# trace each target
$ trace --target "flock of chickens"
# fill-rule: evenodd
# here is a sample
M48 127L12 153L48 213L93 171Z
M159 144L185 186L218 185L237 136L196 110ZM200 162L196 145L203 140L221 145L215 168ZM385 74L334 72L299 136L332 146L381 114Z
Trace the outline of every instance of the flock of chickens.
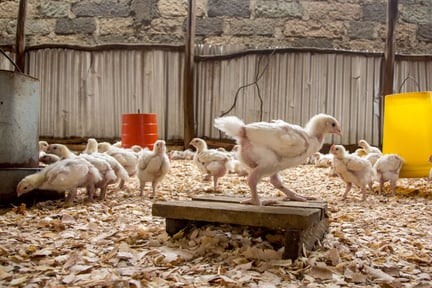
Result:
M76 155L63 144L50 144L40 140L40 161L46 165L41 171L23 178L18 184L16 189L18 197L34 189L53 190L67 193L66 202L70 203L76 198L78 188L85 188L91 202L99 190L99 199L105 199L107 185L116 185L120 190L130 177L138 177L141 197L147 182L151 182L152 190L151 198L155 197L157 185L161 182L170 169L170 161L177 159L192 159L199 170L204 176L204 180L213 180L213 187L217 190L218 180L228 173L236 173L241 176L246 176L251 192L251 198L242 202L255 205L269 205L272 201L260 201L256 185L265 177L269 175L271 184L286 195L285 200L307 201L312 198L299 195L292 191L283 183L279 172L287 168L311 162L320 167L329 167L331 175L338 175L347 185L343 196L345 200L353 184L361 189L363 201L366 197L366 191L368 187L372 190L373 181L378 181L381 194L384 182L389 181L394 196L396 183L405 160L395 154L383 155L379 149L371 146L364 140L359 141L360 148L350 155L342 145L332 145L329 154L324 155L320 153L326 134L342 135L341 126L335 118L326 114L317 114L303 127L280 120L269 122L258 122L246 124L238 117L230 116L215 119L214 126L238 142L230 152L223 149L209 149L206 142L200 138L195 138L189 143L197 150L173 151L168 153L165 140L156 140L151 151L136 145L130 148L121 148L121 142L113 144L106 142L98 143L95 139L90 138L84 151Z

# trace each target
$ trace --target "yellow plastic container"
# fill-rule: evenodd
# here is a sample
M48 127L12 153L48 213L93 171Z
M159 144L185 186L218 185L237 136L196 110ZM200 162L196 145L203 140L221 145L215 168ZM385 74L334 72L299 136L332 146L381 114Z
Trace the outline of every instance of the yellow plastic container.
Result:
M383 154L397 153L406 161L400 173L400 177L405 178L415 178L428 177L430 169L432 168L432 163L428 161L431 154L432 156L432 91L416 92L386 95L385 99L384 114L383 141Z

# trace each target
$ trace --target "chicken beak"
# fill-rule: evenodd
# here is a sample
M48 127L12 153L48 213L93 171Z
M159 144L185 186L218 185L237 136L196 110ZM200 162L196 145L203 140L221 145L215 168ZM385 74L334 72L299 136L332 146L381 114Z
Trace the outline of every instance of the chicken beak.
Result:
M342 131L340 127L337 128L339 129L337 129L335 134L336 134L341 137L342 137Z
M17 197L20 197L22 193L21 192L20 186L19 184L16 188Z
M333 152L334 150L335 145L333 143L330 148L330 152Z

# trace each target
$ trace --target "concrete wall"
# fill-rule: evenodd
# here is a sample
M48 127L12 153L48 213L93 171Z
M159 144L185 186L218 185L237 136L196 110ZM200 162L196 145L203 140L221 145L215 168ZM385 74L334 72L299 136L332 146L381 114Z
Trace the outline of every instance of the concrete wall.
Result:
M196 43L219 45L234 45L247 48L282 47L306 47L331 48L361 51L383 51L386 34L386 0L291 0L196 0L197 12ZM29 0L26 27L26 38L28 46L44 44L67 44L85 46L92 46L104 44L163 44L182 45L184 41L184 30L187 13L187 0L65 0L61 1L47 0ZM397 26L397 53L412 54L432 54L432 0L399 0L399 18ZM0 0L0 46L14 45L19 0Z

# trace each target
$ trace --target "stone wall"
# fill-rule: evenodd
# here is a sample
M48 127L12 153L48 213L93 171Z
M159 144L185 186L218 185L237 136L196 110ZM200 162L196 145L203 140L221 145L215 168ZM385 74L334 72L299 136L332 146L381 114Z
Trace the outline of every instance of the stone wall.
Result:
M386 10L387 0L207 0L196 0L196 43L220 45L234 45L247 48L280 47L309 47L342 49L360 51L383 51L386 34ZM26 40L28 46L44 44L65 44L85 46L94 46L104 44L159 44L182 45L184 41L185 22L187 15L187 0L65 0L61 1L49 0L29 0L26 25ZM399 0L399 16L396 36L398 53L413 54L432 54L432 0ZM9 46L14 44L19 0L0 0L0 46Z

